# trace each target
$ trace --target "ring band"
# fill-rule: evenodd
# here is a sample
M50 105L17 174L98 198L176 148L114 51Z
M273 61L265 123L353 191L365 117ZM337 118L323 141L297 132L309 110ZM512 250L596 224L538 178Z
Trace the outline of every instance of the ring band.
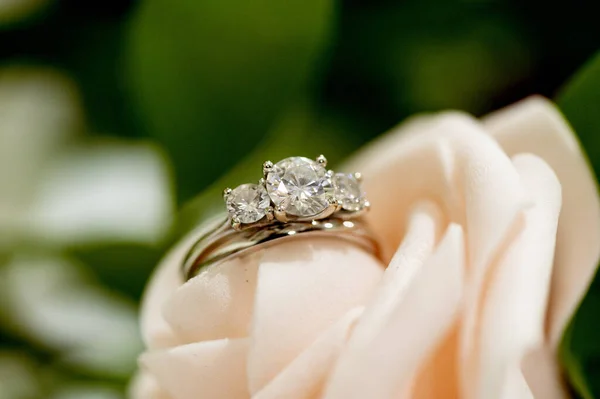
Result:
M183 277L187 280L198 274L204 267L228 259L232 256L263 248L276 240L297 236L333 236L354 243L375 254L379 253L377 243L372 237L361 217L371 207L360 185L362 177L359 173L350 174L338 173L326 169L327 159L321 154L315 161L302 157L290 157L275 163L267 161L263 165L263 178L256 184L242 184L234 189L226 188L223 195L229 216L199 238L189 251L182 264Z
M378 255L378 246L362 220L346 220L335 218L330 218L309 222L300 222L280 223L263 226L257 226L239 231L233 230L230 226L230 220L224 220L215 228L201 236L192 247L183 261L183 273L185 280L192 278L207 266L225 261L235 256L239 256L263 249L277 242L292 238L297 239L303 237L334 237L354 244L375 255Z

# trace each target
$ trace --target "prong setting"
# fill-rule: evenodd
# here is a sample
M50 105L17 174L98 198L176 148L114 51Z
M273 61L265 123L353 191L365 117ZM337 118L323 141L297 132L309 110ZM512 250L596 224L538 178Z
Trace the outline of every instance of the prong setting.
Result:
M274 210L274 215L275 219L283 223L287 222L289 220L284 208L280 206L277 206Z
M274 210L275 209L271 206L269 206L265 211L267 220L269 221L273 221L275 217Z
M333 207L334 209L334 211L338 211L342 209L343 203L343 201L332 196L328 198L329 208Z
M238 231L241 230L241 223L239 219L235 217L232 217L231 220L231 226L233 229Z
M274 164L270 161L268 160L263 163L263 177L266 178L268 174L272 171Z
M327 160L325 156L321 154L316 159L317 163L323 167L326 167L327 165Z

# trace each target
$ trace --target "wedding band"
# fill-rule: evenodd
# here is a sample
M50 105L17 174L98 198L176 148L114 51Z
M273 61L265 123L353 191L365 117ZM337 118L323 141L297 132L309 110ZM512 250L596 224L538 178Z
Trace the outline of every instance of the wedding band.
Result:
M361 217L370 207L360 184L362 176L358 173L351 174L337 173L326 169L327 159L322 155L313 160L302 157L290 157L274 164L268 161L263 164L263 178L256 184L243 184L233 189L225 188L223 196L228 213L227 217L197 239L182 263L182 270L185 281L192 278L207 266L253 251L261 249L275 241L292 237L323 236L335 237L350 242L376 254L379 249Z
M193 277L206 267L226 260L234 256L239 256L271 245L284 239L321 236L326 237L334 237L351 243L361 247L368 252L377 253L377 247L370 234L361 221L352 221L333 218L329 218L324 220L309 222L276 223L262 227L254 227L238 231L231 229L228 220L220 224L218 228L199 239L186 256L183 267L184 276L186 280Z

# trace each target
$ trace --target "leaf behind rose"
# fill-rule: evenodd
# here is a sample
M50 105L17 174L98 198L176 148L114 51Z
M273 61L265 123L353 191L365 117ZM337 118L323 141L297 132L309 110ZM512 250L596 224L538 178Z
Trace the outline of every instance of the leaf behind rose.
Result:
M600 398L600 341L598 337L600 326L600 276L597 274L581 304L565 332L559 350L560 361L574 390L585 399ZM557 103L576 132L595 172L596 176L600 175L600 52L579 71L573 77L558 95Z
M561 91L557 98L557 103L575 130L583 146L594 169L596 176L600 176L600 63L600 53L598 53L579 71L575 74Z

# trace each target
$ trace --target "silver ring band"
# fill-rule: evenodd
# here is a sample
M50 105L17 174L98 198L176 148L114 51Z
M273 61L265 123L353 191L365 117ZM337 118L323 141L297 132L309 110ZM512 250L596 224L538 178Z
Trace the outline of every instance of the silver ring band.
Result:
M335 218L329 218L315 221L278 223L261 226L255 226L241 230L235 230L231 228L229 219L225 219L214 228L201 236L192 247L183 261L182 268L184 279L187 280L197 275L209 265L213 265L227 260L233 257L259 250L285 239L317 236L334 237L354 244L377 256L379 250L376 242L366 227L363 219L346 220Z

